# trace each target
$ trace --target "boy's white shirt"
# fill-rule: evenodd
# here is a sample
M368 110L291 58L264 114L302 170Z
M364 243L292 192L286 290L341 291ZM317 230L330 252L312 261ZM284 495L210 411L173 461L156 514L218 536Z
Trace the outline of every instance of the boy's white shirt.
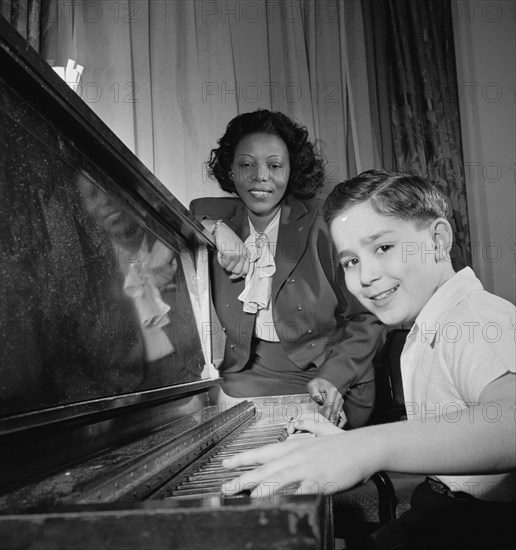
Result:
M401 367L405 400L408 419L418 419L423 422L430 417L447 414L449 421L462 415L481 414L495 424L499 411L496 404L487 404L474 410L468 407L478 403L481 392L487 385L507 372L515 372L516 346L515 342L516 310L511 303L485 291L471 269L466 268L457 273L440 287L420 312L408 336L401 358ZM516 473L494 475L456 476L435 475L454 491L463 491L485 500L505 500L509 494L516 498Z

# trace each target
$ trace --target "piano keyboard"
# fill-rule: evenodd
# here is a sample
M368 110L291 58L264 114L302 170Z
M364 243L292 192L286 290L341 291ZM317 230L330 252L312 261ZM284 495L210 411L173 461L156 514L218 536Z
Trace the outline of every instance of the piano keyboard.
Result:
M205 498L215 495L221 495L220 488L222 484L238 476L244 469L231 471L222 467L222 460L240 452L272 443L283 441L287 438L288 417L260 412L254 403L243 401L231 408L207 417L198 425L173 437L158 436L152 444L142 446L147 450L135 454L130 458L102 471L99 475L81 482L73 487L74 501L79 504L85 504L120 501L134 501L188 498Z
M28 536L37 547L41 541L49 548L79 547L88 550L123 548L170 548L200 550L208 546L215 550L266 549L280 546L286 550L333 550L333 514L331 497L295 495L295 487L272 498L250 499L246 492L227 497L220 492L221 485L237 476L247 468L228 470L222 467L222 460L243 451L287 439L288 413L292 397L288 396L272 405L269 397L264 404L244 402L222 412L207 410L187 423L188 428L184 433L172 425L128 446L124 451L116 448L101 456L92 458L34 488L35 494L49 485L52 501L30 514L22 514L0 523L0 535L23 533L24 542ZM82 480L69 491L66 481L61 492L59 482L77 476ZM288 436L292 438L314 436L302 433ZM6 548L20 548L7 542Z
M284 441L287 437L287 423L283 421L272 422L267 419L263 419L250 424L245 431L223 442L196 464L192 471L185 474L179 483L168 484L150 498L190 497L205 498L216 495L220 495L220 488L222 484L236 477L243 471L253 469L253 467L244 467L234 470L228 470L221 465L223 460L241 452L268 444Z

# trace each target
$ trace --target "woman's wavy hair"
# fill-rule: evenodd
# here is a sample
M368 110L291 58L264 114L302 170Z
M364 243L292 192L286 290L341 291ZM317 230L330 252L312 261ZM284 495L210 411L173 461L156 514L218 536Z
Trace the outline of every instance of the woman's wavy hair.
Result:
M251 134L260 133L276 135L284 141L287 147L289 155L290 175L286 193L301 199L313 198L322 187L325 179L324 160L316 150L314 144L309 141L307 128L297 124L281 112L273 112L263 109L239 115L231 120L228 124L225 133L217 142L219 147L212 150L208 164L208 174L217 180L223 190L230 193L236 193L236 188L230 174L236 148L239 142L246 136Z

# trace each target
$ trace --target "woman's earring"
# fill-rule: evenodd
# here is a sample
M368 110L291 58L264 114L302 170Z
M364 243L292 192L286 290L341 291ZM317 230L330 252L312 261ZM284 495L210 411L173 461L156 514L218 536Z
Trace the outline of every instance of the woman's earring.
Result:
M232 181L234 176L233 171L229 171L229 173L228 174L230 179L231 179Z

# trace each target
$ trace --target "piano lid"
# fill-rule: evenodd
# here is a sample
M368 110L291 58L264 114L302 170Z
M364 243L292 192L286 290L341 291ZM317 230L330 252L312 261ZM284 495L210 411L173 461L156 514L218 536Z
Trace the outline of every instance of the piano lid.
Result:
M1 241L0 312L0 433L28 427L45 419L61 418L112 407L134 400L189 390L187 386L215 378L211 354L207 248L213 245L208 235L190 213L123 144L5 21L0 18L0 91L0 237Z

